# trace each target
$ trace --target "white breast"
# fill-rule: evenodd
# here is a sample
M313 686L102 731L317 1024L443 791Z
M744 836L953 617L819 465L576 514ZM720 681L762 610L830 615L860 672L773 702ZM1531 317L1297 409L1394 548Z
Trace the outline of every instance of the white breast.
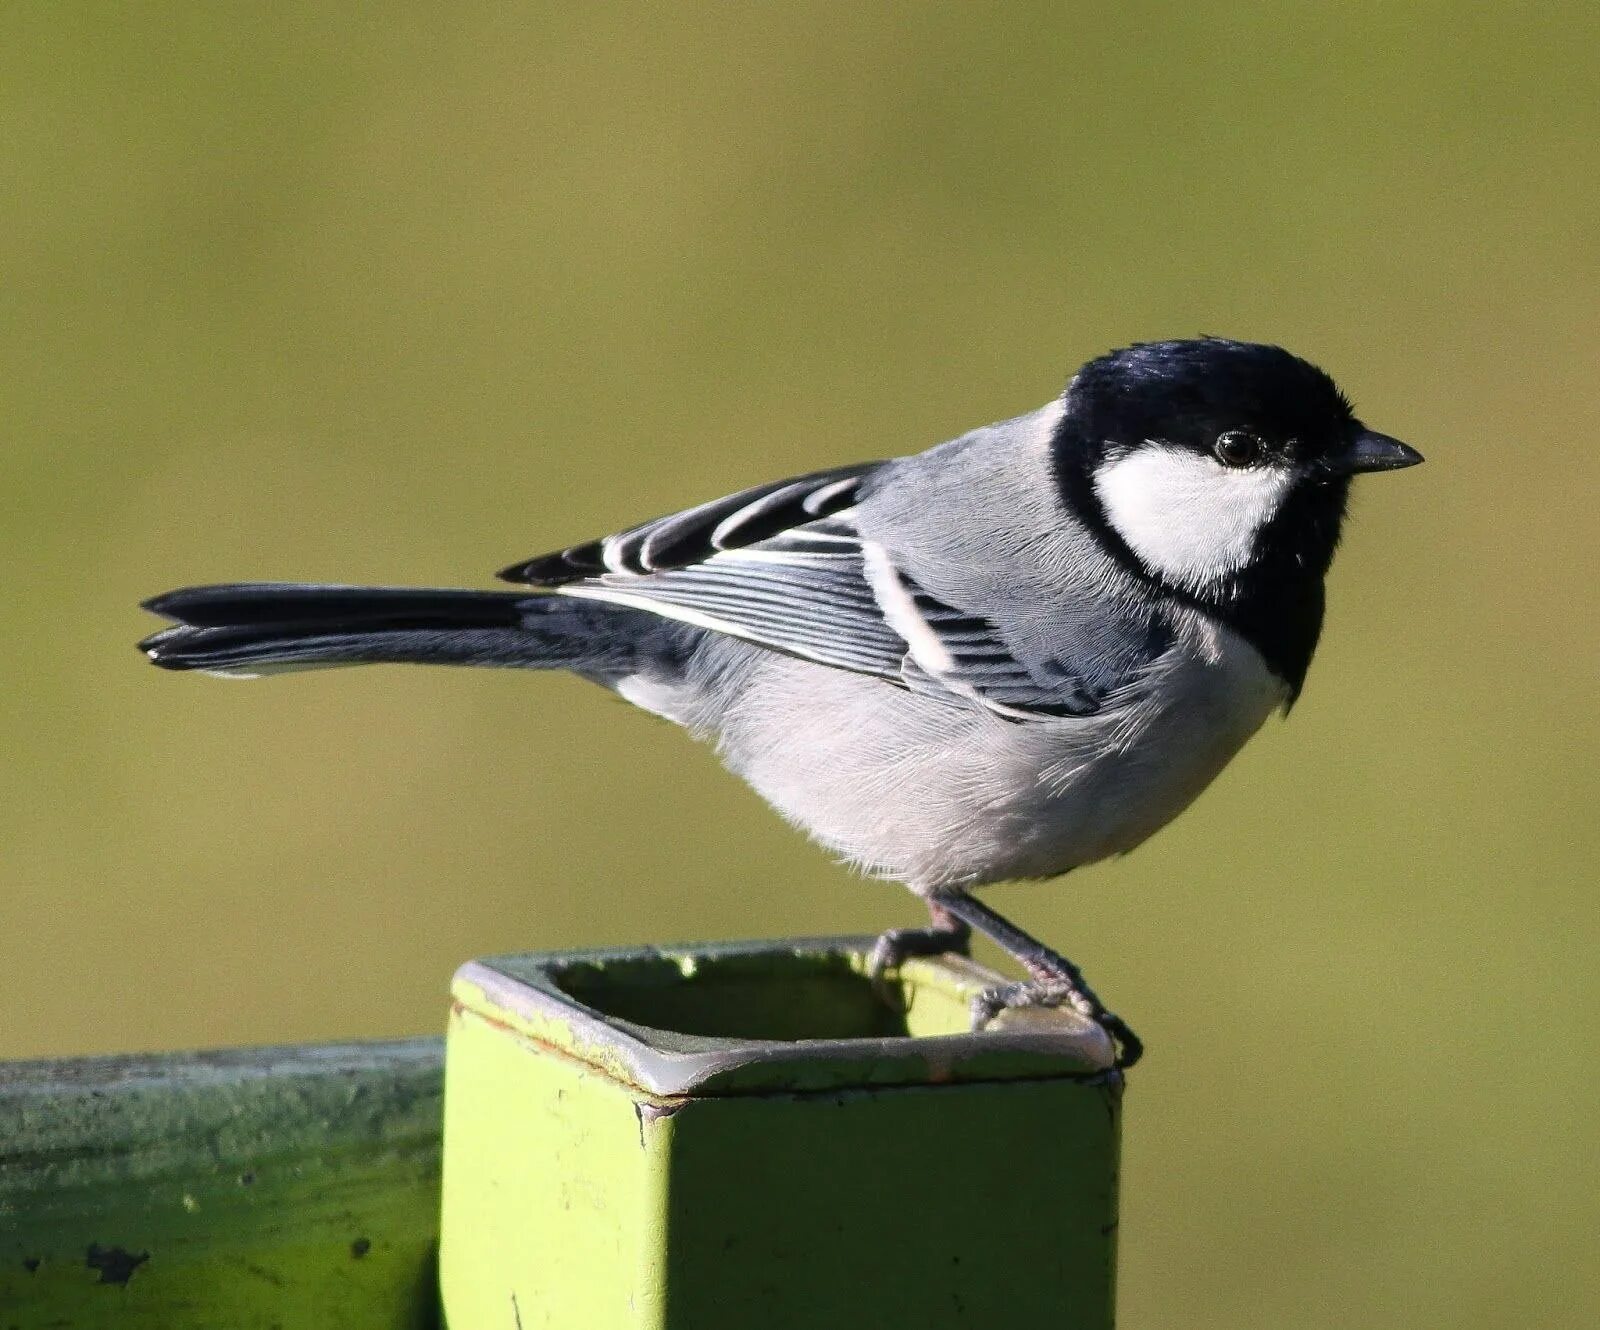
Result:
M1186 626L1165 672L1140 702L1094 721L1094 736L1061 736L1062 752L1046 760L1038 782L1051 793L1027 815L1044 829L1032 847L1036 867L1046 874L1131 850L1190 806L1286 696L1286 690L1255 649L1233 632L1196 616Z
M731 643L723 650L743 655L735 697L724 695L716 708L648 701L715 740L725 760L786 817L861 868L921 888L1053 875L1132 848L1185 809L1283 699L1283 687L1248 643L1197 615L1180 625L1180 641L1142 699L1093 717L1012 723L979 708L951 705L871 679Z

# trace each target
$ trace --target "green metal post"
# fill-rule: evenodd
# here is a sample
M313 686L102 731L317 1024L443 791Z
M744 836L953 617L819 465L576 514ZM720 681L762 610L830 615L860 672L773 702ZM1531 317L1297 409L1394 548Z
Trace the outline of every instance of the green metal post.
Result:
M865 975L866 938L506 958L468 964L458 975L447 1047L441 1289L448 1330L549 1326L601 1330L783 1330L826 1326L916 1330L1018 1324L1101 1329L1113 1321L1120 1084L1104 1034L1070 1012L1011 1012L998 1030L967 1033L967 999L996 976L961 958L910 961L887 993Z

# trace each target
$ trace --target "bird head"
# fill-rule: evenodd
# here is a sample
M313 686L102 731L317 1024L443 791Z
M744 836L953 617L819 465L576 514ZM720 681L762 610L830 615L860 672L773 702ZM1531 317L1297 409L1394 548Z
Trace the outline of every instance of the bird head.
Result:
M1413 448L1365 427L1327 373L1278 347L1214 338L1137 344L1088 362L1069 384L1055 446L1057 471L1072 498L1120 554L1151 579L1204 601L1226 600L1249 590L1253 573L1275 572L1321 578L1335 551L1352 475L1415 465L1423 459Z

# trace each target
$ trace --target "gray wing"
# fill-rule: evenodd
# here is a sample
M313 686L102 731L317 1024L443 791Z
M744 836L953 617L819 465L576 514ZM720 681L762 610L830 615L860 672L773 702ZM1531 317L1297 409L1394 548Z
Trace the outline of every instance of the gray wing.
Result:
M547 586L561 594L636 607L835 668L870 675L945 701L980 705L1011 720L1091 715L1136 682L1128 671L1108 671L1103 660L1073 660L1071 650L1046 657L1020 649L993 620L932 597L855 526L853 511L864 481L885 463L871 463L757 487L593 541L514 565L500 575L508 580Z

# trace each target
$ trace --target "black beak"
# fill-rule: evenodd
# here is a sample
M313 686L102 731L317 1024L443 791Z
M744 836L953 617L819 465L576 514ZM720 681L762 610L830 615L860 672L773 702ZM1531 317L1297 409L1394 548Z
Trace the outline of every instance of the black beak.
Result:
M1344 451L1330 454L1325 461L1330 469L1340 475L1401 469L1421 463L1425 459L1418 451L1392 437L1373 431L1363 429L1351 439Z

